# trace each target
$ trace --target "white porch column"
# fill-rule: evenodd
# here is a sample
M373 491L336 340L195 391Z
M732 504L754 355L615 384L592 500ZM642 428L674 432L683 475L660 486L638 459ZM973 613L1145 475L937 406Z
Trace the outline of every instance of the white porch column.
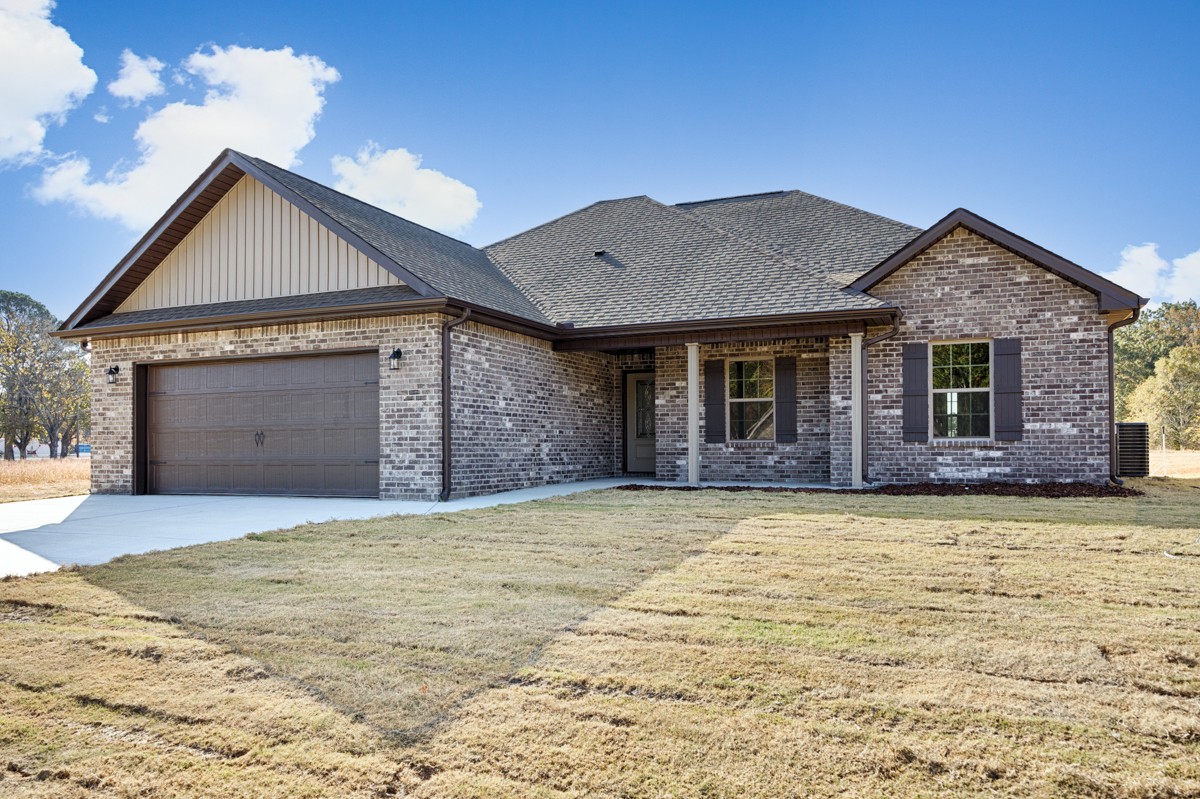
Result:
M687 343L687 408L688 412L687 445L687 480L689 485L699 486L699 411L700 396L699 381L699 343Z
M863 460L864 423L863 414L864 403L863 392L863 333L850 333L851 351L851 482L852 488L861 488L863 484L862 474Z

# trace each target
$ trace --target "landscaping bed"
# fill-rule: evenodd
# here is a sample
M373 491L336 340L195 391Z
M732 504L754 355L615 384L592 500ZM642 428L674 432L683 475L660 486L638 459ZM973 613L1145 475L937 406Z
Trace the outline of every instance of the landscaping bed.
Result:
M937 483L893 484L856 489L852 493L862 495L899 496L990 496L1043 498L1128 497L1142 496L1143 492L1137 489L1109 484L1099 484L1076 482L1026 483L985 482L981 483ZM754 492L794 494L847 493L846 489L819 487L757 486L702 486L627 484L615 488L625 491L710 491L732 493Z

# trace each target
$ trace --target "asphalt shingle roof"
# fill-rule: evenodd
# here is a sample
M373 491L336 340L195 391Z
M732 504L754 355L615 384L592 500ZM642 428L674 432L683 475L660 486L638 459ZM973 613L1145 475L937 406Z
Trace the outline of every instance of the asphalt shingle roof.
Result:
M922 229L800 191L784 191L680 204L677 207L733 235L746 239L846 285L890 256L921 233Z
M549 322L537 306L504 276L482 251L470 245L414 223L262 160L242 154L245 158L434 288L443 295L543 323Z
M864 294L844 289L823 270L720 228L689 208L668 206L645 196L601 202L485 248L485 253L555 321L587 327L865 309L885 307L883 302Z

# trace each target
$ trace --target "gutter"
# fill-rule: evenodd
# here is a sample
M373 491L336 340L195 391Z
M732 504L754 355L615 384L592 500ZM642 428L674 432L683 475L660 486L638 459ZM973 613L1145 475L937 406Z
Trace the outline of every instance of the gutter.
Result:
M451 459L452 445L451 422L452 389L451 378L451 331L468 320L472 314L471 308L464 308L461 316L445 321L442 326L442 489L439 495L439 501L448 501L452 491L452 467Z
M893 337L899 333L901 324L903 320L903 311L897 307L896 313L892 320L892 328L879 335L864 340L861 355L862 360L861 371L862 418L860 422L862 426L862 449L861 453L862 473L862 478L865 483L869 474L868 453L869 414L868 409L869 402L868 385L868 351L869 347Z
M1110 472L1109 481L1119 486L1124 486L1124 481L1117 476L1118 468L1117 440L1115 426L1115 394L1114 331L1121 327L1135 323L1140 317L1141 306L1135 307L1130 317L1110 324L1107 329L1108 347L1108 367L1109 417L1108 422L1110 442Z

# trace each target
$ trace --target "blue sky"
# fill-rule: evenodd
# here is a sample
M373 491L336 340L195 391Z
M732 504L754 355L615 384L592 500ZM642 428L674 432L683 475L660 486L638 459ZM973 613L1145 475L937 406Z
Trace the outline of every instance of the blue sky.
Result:
M924 227L960 205L1158 300L1200 296L1200 3L590 3L502 4L131 2L0 0L0 183L0 287L31 293L62 317L71 311L226 143L483 245L601 199L644 194L668 203L794 187ZM31 120L45 124L44 136L29 133ZM127 49L127 80L116 85Z

